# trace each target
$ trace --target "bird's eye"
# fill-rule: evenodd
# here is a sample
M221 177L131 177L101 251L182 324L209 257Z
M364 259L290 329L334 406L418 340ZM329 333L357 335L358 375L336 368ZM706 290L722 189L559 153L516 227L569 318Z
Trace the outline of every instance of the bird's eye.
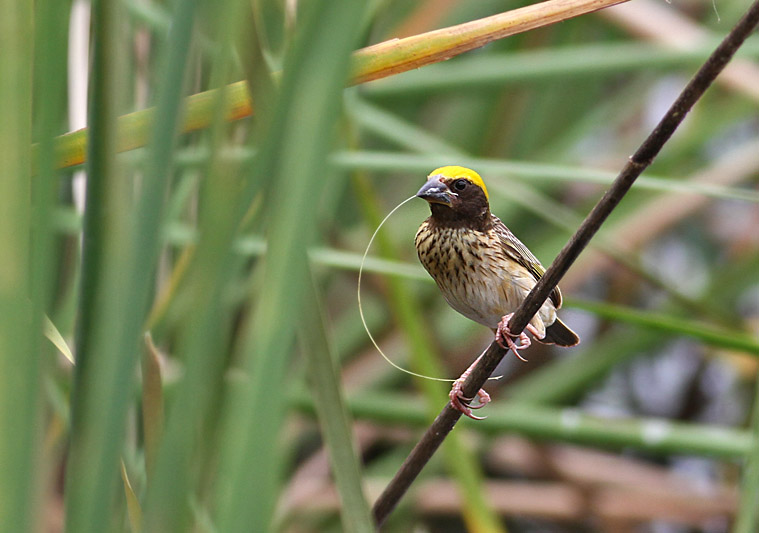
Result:
M459 179L453 182L453 188L457 191L462 191L466 188L468 183L467 180L463 179Z

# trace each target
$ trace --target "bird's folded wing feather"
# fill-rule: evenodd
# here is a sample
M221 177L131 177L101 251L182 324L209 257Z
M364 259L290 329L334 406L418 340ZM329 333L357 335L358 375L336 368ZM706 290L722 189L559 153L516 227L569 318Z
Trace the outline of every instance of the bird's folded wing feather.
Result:
M537 258L532 253L505 225L497 216L493 215L494 228L504 248L509 256L515 261L526 268L535 279L539 280L545 272L545 269ZM560 308L562 303L562 296L558 286L551 293L550 298L556 309Z

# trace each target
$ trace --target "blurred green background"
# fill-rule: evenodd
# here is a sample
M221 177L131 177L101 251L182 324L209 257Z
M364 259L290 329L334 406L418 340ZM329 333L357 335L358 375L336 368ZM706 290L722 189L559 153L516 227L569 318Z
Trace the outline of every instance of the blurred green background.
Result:
M507 38L442 63L345 89L353 49L477 19L523 6L503 1L399 0L104 1L0 0L0 454L0 529L4 531L256 531L372 531L369 507L447 398L447 384L411 378L383 362L363 329L355 299L359 262L373 230L388 211L418 190L430 170L447 163L471 166L484 177L494 211L547 266L712 48L749 5L742 1L634 2ZM573 350L533 345L527 365L511 357L502 363L483 422L462 421L384 527L383 531L640 532L756 532L759 477L756 359L759 352L759 40L755 34L675 135L560 285L567 301L561 316L583 339ZM412 237L429 210L420 199L402 207L377 234L363 271L362 299L368 326L395 363L426 375L455 379L492 340L489 331L450 310L416 259ZM226 121L224 89L207 95L210 125L182 135L185 97L246 79L254 104L254 116ZM121 153L118 116L154 107L141 148ZM62 169L55 137L87 126L87 164Z

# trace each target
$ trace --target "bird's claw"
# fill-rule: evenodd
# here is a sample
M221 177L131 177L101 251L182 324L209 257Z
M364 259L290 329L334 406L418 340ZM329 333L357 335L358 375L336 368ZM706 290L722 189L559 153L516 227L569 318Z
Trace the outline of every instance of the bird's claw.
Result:
M529 337L523 332L517 335L513 334L510 330L509 326L509 322L513 315L513 312L502 317L496 329L495 340L504 350L511 350L517 358L526 363L527 359L522 356L518 351L528 348L531 344ZM526 329L535 335L537 332L532 325L528 325ZM515 338L519 342L513 342Z
M491 401L490 395L484 389L480 389L476 395L477 404L473 404L474 398L465 397L462 392L462 388L464 380L460 378L455 381L449 394L450 401L453 408L459 411L466 416L475 420L481 420L487 417L478 417L472 413L472 409L479 409L483 407Z

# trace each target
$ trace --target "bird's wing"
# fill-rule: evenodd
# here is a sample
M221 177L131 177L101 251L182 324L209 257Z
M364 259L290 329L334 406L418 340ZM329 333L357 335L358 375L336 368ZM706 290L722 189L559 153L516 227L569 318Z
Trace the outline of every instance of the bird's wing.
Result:
M495 232L509 257L526 268L535 279L539 280L545 272L545 269L537 258L532 253L506 226L498 217L492 215ZM556 309L561 308L562 300L561 292L557 285L553 290L549 296Z

